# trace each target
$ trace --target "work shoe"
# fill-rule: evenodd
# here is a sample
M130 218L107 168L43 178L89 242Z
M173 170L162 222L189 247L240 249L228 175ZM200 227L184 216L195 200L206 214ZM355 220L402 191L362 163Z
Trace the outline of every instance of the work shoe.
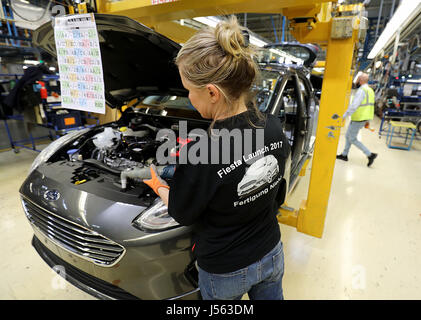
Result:
M336 158L344 161L348 161L348 157L341 154L339 155L337 155Z
M374 161L374 160L377 156L379 154L373 153L372 152L370 156L368 156L368 161L369 159L367 166L370 167Z

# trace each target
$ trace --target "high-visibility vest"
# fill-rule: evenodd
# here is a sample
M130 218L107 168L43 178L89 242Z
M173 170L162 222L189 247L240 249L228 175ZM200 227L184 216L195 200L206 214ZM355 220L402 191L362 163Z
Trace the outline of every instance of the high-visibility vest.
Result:
M373 119L374 115L374 111L375 95L374 91L369 86L365 86L361 88L364 90L365 96L362 102L355 112L352 114L351 119L353 121L360 121L369 120Z

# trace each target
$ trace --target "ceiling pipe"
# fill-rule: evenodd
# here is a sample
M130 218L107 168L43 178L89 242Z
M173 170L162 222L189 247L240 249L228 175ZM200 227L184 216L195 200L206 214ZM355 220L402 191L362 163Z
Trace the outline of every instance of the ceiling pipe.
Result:
M273 15L271 15L271 20L272 24L275 37L276 43L280 42L278 40L278 39L275 25L273 17Z
M282 42L285 42L285 31L286 17L284 16L282 16Z
M391 7L390 13L389 16L389 21L392 17L394 12L395 6L395 0L393 0Z
M381 16L382 18L382 14L383 4L384 0L381 0L378 16L378 18L376 28L375 37L375 41L377 41L379 27Z

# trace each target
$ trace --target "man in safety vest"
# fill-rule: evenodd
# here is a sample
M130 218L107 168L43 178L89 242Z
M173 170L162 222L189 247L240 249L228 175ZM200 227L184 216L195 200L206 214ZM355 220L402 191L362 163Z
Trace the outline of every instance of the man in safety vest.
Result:
M348 155L351 145L353 144L363 152L368 158L368 162L367 166L371 166L374 160L377 156L377 154L373 153L358 140L357 137L359 130L364 127L366 122L373 119L374 115L374 109L375 95L373 90L368 85L368 81L369 77L368 74L362 73L359 77L357 83L359 83L360 87L356 93L347 111L343 116L344 121L348 115L351 115L351 120L346 135L346 143L342 154L336 156L336 158L341 160L348 161Z

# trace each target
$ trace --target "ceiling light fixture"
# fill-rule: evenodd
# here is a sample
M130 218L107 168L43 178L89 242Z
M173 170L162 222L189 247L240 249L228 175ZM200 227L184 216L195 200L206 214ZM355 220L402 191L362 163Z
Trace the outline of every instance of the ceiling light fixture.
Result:
M40 62L37 60L24 60L24 64L38 65Z
M412 20L421 10L421 0L402 0L399 6L393 16L387 24L385 28L375 44L372 49L367 58L370 59L374 59L378 55L380 51L388 46L392 42L396 35L397 30L400 28L405 28Z

